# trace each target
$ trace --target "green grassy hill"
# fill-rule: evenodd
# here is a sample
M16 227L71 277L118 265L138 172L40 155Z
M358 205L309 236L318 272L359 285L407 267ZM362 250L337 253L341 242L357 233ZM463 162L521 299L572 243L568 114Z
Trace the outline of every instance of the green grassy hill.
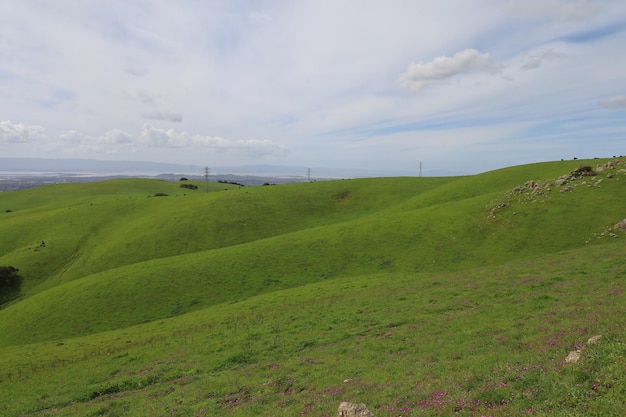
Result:
M176 183L138 178L82 184L62 184L0 194L0 264L18 267L24 280L20 297L4 304L0 312L0 384L1 415L166 415L217 415L332 415L341 400L367 402L377 415L510 415L567 410L563 415L606 415L607 409L626 410L617 383L623 383L624 323L623 285L626 272L625 233L610 228L626 216L626 167L623 162L592 176L571 176L564 185L554 181L586 164L595 167L611 160L534 163L466 177L359 179L258 187L211 184L210 191L183 189ZM603 342L586 348L583 365L562 364L569 350L581 346L592 333L603 333Z

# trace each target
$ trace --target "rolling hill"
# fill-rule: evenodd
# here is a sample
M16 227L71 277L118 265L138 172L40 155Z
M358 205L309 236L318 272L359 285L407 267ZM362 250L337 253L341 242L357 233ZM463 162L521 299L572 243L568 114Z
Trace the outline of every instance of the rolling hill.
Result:
M4 304L0 312L0 383L10 388L0 394L3 415L161 415L216 415L255 415L332 414L341 399L372 403L376 415L483 415L512 415L527 409L537 414L564 409L564 415L606 415L607 410L626 410L617 384L623 381L624 323L625 234L613 226L626 217L626 164L610 159L531 164L463 177L372 178L254 187L212 183L208 192L180 187L181 183L147 179L117 179L93 183L53 185L0 194L0 264L17 267L23 280L20 296ZM603 342L583 349L587 355L581 365L563 366L563 357L595 333L603 333ZM583 166L592 166L597 172L590 176Z

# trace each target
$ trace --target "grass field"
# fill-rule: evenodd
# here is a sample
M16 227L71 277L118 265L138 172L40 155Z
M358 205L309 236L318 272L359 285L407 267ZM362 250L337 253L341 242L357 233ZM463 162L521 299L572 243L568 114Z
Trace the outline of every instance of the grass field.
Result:
M138 179L116 180L85 184L63 184L0 194L0 265L15 265L24 279L21 296L3 305L0 314L0 415L102 416L335 415L340 401L364 402L376 416L456 415L461 416L508 415L626 416L626 242L626 234L611 227L626 217L626 175L623 163L594 176L570 178L567 184L553 185L556 179L584 165L596 166L610 160L535 163L466 177L360 179L259 187L212 184L208 193L180 188L178 183ZM579 362L565 363L569 351L581 351ZM586 343L594 335L602 335L597 343Z

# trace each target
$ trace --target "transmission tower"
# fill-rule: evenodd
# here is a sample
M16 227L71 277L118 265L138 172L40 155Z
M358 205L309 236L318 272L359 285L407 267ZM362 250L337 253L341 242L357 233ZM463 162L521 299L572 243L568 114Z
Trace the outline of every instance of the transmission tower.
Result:
M311 182L311 168L308 168L307 171L307 181L310 182Z
M208 189L209 175L210 170L208 166L204 168L205 183L205 187L206 193L208 193Z
M422 161L420 161L419 164L419 177L422 177Z

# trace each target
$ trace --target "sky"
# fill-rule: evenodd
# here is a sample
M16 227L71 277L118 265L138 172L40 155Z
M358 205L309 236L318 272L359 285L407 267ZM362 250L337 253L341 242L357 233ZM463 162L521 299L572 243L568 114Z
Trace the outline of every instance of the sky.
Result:
M0 4L0 157L80 158L166 162L207 166L267 165L367 169L418 176L421 163L424 173L450 172L472 174L514 165L563 159L603 157L626 154L626 1L620 0L167 0L3 0Z

